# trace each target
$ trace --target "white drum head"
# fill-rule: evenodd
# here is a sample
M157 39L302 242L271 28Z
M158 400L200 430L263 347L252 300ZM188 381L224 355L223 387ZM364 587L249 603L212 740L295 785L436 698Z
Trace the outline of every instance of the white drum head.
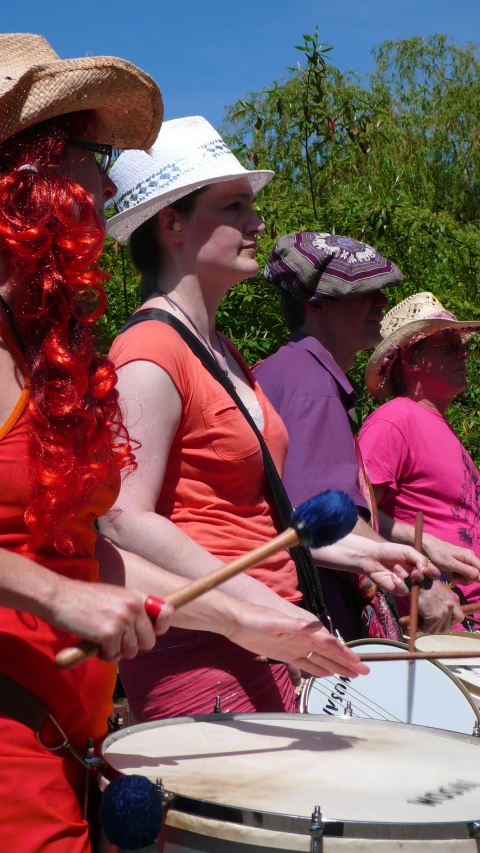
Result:
M221 821L266 829L307 832L315 805L320 805L327 832L330 821L341 821L343 834L358 838L368 837L368 827L375 826L376 838L395 837L392 826L397 826L398 837L469 838L465 824L480 819L480 740L431 729L366 720L289 714L223 715L160 721L125 729L106 738L102 754L109 765L122 774L142 774L153 780L162 778L165 788L180 797L172 801L172 809L215 819L215 808ZM330 835L338 834L338 824L330 825Z
M471 734L476 720L480 718L479 709L463 685L443 666L431 661L417 661L413 662L392 660L391 662L369 662L370 674L352 680L339 676L309 679L302 696L300 710L309 713L343 716L347 701L351 703L353 717L415 724ZM407 649L406 645L384 640L359 640L349 644L357 654L371 652L394 652L399 649Z
M453 674L473 692L480 693L480 634L453 631L447 634L433 635L422 635L416 639L415 646L421 651L431 651L440 652L448 650L463 651L479 651L479 658L470 658L446 659L440 662Z

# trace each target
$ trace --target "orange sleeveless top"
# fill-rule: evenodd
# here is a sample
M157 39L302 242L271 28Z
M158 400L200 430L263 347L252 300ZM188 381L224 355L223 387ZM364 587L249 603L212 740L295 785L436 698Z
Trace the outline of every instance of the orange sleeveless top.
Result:
M0 607L0 671L26 686L41 699L74 743L83 749L88 736L98 739L105 733L116 675L116 668L95 658L68 672L59 671L54 662L55 653L76 641L75 637L48 624L34 615ZM30 501L32 490L29 474L29 444L28 379L12 413L0 429L0 548L22 553L25 557L69 578L98 583L98 564L94 557L96 536L93 521L110 508L117 496L120 482L118 470L112 457L112 472L109 483L89 498L67 529L75 545L75 554L71 557L63 556L45 546L37 553L28 550L30 535L24 521L24 512ZM4 328L0 326L0 333L25 373L24 358Z
M117 369L131 361L144 360L154 362L166 371L175 385L182 402L182 416L170 450L164 480L155 511L168 518L206 550L223 560L228 561L271 539L277 533L270 504L266 498L267 485L260 446L254 432L223 387L211 376L181 337L174 329L157 321L145 321L141 325L133 326L115 340L109 355ZM222 336L224 342L251 382L264 416L263 435L281 476L288 447L288 437L283 422L261 391L260 387L239 352L228 339ZM301 599L294 562L287 551L281 551L247 572L283 597L295 603Z

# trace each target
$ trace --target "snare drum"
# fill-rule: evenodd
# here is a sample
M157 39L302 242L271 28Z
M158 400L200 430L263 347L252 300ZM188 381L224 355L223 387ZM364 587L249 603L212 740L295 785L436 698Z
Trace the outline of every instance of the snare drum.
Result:
M356 717L408 723L450 730L471 735L476 721L480 719L480 710L467 689L444 664L435 661L421 660L413 662L392 660L391 662L369 662L370 674L353 680L343 676L312 678L307 681L300 696L300 711L304 713L327 714L341 717L345 712L346 704L350 701L352 714ZM354 641L348 644L359 654L370 652L393 652L399 649L409 649L406 645L392 641L371 639Z
M419 650L441 652L445 650L466 651L474 651L479 648L479 658L451 659L446 659L442 662L448 669L465 687L478 707L480 703L480 633L474 633L459 631L453 631L446 634L434 635L424 635L417 637L415 645Z
M455 853L477 853L480 833L480 740L450 732L373 720L292 714L248 714L166 719L136 726L109 735L103 744L104 784L109 774L142 774L154 781L160 777L171 796L157 849L162 853L255 853L261 850L307 851L323 849L324 853ZM318 806L322 815L317 848L313 845L312 816Z

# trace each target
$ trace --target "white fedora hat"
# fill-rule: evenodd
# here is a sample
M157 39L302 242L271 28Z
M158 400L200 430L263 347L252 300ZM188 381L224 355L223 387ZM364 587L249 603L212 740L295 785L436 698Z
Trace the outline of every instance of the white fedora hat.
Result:
M111 176L118 189L114 202L118 213L108 221L107 230L109 235L120 241L126 242L134 230L160 210L197 189L215 183L247 177L255 194L274 177L274 172L266 170L249 171L243 167L211 124L202 117L194 116L165 122L156 141L148 152L136 151L127 151L121 154L111 170Z
M371 395L377 399L384 399L393 393L391 378L392 366L402 351L421 340L441 331L452 329L459 333L464 343L480 331L480 321L458 321L451 312L447 311L438 299L430 292L421 292L408 297L393 308L384 316L381 326L382 341L375 350L367 365L365 377L366 385Z
M163 117L163 105L160 90L151 77L131 63L114 57L90 57L62 60L43 37L33 34L0 34L0 142L31 126L51 118L73 112L93 110L96 118L91 141L109 144L116 148L148 148L156 137Z

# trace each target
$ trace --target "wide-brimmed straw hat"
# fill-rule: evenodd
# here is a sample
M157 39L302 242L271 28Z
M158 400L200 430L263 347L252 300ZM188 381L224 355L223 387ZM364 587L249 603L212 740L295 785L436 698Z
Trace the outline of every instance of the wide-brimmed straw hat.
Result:
M211 124L202 117L194 116L165 122L156 141L148 152L136 151L127 151L120 156L112 168L111 177L119 189L114 200L118 213L108 221L107 231L115 239L126 242L134 230L160 210L197 189L212 184L247 177L255 194L274 177L274 172L267 170L250 171L244 168Z
M279 238L267 260L264 272L264 278L281 290L287 291L297 299L313 303L327 299L342 299L399 284L403 277L397 266L373 247L349 237L320 232L299 232L285 235Z
M50 118L73 112L92 110L96 114L95 128L91 141L109 144L116 148L148 148L156 138L163 116L163 105L160 90L151 77L131 63L114 57L90 57L62 60L42 36L30 34L0 34L0 142L27 128Z
M383 399L393 394L391 374L393 364L403 351L419 341L441 331L453 329L459 334L464 343L480 331L480 321L460 321L440 303L431 292L421 292L405 299L386 314L381 325L382 340L367 364L365 379L368 390L376 399Z

